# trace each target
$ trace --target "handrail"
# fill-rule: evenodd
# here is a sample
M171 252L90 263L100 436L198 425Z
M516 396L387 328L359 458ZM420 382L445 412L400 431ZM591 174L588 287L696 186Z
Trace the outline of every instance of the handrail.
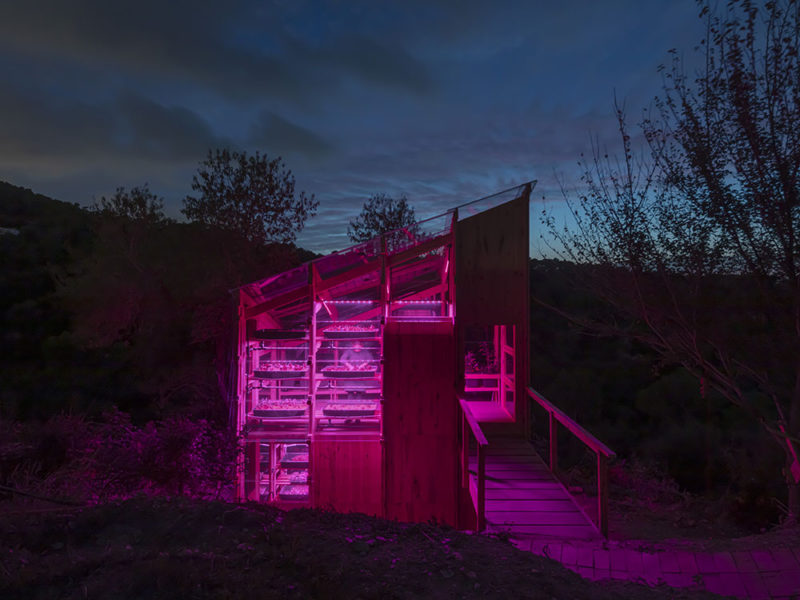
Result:
M556 422L560 423L591 449L595 452L597 458L598 516L598 526L602 535L608 538L608 460L617 456L613 451L560 409L531 387L527 387L528 395L548 412L549 428L549 467L552 474L556 477L558 468L557 443L557 431Z
M528 387L528 394L557 420L590 448L596 452L601 453L608 458L612 458L617 457L615 453L603 443L556 406L531 387Z
M461 461L462 471L461 476L462 488L469 487L469 442L468 437L470 430L477 443L477 488L473 504L476 511L477 522L476 527L477 531L482 531L485 527L485 449L489 444L471 410L465 400L459 399L462 417L461 421L462 435Z

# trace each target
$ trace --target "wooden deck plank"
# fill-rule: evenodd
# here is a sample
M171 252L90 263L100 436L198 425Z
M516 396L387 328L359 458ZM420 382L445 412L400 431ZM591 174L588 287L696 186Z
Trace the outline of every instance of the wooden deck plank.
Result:
M521 512L487 511L486 515L487 521L495 524L518 525L568 525L572 526L581 525L587 525L585 516L576 509L571 511L561 512L545 512L531 511Z
M538 489L562 489L561 485L555 481L549 480L502 480L486 479L486 489L496 488L505 489L521 489L531 490Z
M563 489L559 486L554 486L550 488L537 488L534 496L530 489L502 488L487 488L486 493L486 501L517 500L565 500L572 501Z
M571 539L597 539L600 537L597 531L590 525L578 525L574 526L558 525L520 525L503 527L505 526L496 525L491 528L497 530L510 531L511 535L544 536Z
M512 438L489 439L485 462L486 485L485 498L485 515L489 529L510 531L511 535L543 536L573 539L597 539L599 534L596 528L578 507L574 500L552 474L545 463L532 446L524 440ZM471 487L477 487L477 457L473 456L469 460Z
M493 512L506 511L512 512L531 511L549 512L577 510L573 501L564 496L554 499L543 499L539 498L537 493L536 499L531 499L529 495L522 499L491 499L487 505Z
M553 479L550 473L536 470L495 470L490 468L486 470L486 478L501 481L523 480L538 481L548 481Z

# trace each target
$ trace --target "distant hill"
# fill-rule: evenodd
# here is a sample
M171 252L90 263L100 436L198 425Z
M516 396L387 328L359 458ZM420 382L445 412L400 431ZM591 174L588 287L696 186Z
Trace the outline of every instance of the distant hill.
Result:
M61 201L36 193L29 189L6 182L0 180L0 227L18 229L35 222L51 222L65 219L70 220L85 218L86 211L78 205Z

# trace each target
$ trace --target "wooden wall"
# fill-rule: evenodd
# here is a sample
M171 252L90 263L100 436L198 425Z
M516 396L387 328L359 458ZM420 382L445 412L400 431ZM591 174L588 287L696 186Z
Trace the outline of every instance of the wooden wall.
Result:
M515 398L516 425L519 430L526 427L527 413L529 303L529 188L518 198L458 222L456 227L455 292L456 334L458 361L458 389L463 389L464 328L470 325L516 325Z
M381 478L382 450L380 441L376 440L363 441L327 440L317 438L311 445L311 482L312 506L344 513L351 512L360 512L372 515L383 516L382 482Z
M387 518L410 522L423 522L433 519L454 526L458 526L458 421L455 391L455 345L453 327L450 323L390 322L386 325L384 337L384 382L385 498Z

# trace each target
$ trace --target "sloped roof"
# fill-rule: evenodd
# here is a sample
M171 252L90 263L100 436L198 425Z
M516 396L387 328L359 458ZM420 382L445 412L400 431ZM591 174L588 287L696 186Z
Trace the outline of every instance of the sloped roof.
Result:
M240 288L253 302L264 307L272 305L276 308L308 298L308 290L312 276L316 278L316 288L334 293L336 297L347 297L352 294L358 294L379 284L382 238L385 240L387 261L393 265L393 289L413 294L414 279L424 278L425 273L436 271L437 257L436 250L450 242L455 223L515 199L523 193L529 185L531 190L537 181L533 180L458 206L443 213L404 228L397 229L363 242L307 262L295 268L245 285ZM410 284L412 289L404 290Z

